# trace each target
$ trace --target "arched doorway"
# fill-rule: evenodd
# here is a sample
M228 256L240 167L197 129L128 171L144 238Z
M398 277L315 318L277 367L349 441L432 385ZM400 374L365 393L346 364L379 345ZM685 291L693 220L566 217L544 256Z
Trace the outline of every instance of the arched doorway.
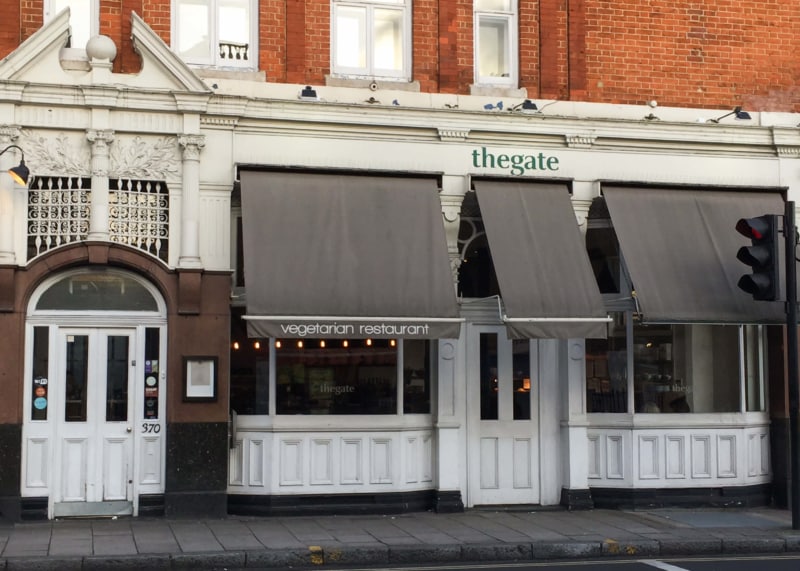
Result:
M164 494L164 445L166 401L166 305L156 287L133 273L106 267L77 269L50 277L37 288L29 303L26 317L21 484L22 501L47 503L48 517L119 515L137 515L142 498Z

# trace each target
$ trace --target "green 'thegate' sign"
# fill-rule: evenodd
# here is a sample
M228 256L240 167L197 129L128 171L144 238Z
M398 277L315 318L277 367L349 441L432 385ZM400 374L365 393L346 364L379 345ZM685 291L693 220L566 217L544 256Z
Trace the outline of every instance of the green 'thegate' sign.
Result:
M513 175L522 175L529 171L555 171L559 170L559 158L554 156L548 156L541 152L537 154L516 154L494 153L487 151L486 146L481 148L472 150L472 166L476 168L491 169L507 169Z

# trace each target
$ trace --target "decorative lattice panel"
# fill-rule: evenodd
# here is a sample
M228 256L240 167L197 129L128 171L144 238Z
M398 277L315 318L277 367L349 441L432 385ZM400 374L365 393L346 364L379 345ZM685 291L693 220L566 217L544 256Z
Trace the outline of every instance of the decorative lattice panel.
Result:
M166 262L168 254L169 222L169 197L166 183L158 181L147 181L121 178L109 180L109 228L111 241L135 247L145 251Z
M30 259L54 248L86 239L89 229L91 179L78 177L34 177L29 185L28 200L28 258Z

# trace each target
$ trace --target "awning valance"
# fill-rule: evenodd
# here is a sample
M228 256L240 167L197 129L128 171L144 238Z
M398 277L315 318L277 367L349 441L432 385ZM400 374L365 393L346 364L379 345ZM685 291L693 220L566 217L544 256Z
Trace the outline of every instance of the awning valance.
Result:
M603 193L636 294L636 299L645 322L770 323L785 320L782 302L755 301L737 286L738 279L750 269L735 258L738 248L751 243L735 231L736 220L767 214L783 214L784 204L780 193L612 187L603 187Z
M607 330L607 314L592 270L566 185L503 181L475 181L474 184L506 314L505 318L510 338L605 338Z
M241 171L244 267L246 283L248 332L251 336L268 337L371 338L451 338L459 336L460 326L452 272L450 268L436 183L433 179L252 171Z

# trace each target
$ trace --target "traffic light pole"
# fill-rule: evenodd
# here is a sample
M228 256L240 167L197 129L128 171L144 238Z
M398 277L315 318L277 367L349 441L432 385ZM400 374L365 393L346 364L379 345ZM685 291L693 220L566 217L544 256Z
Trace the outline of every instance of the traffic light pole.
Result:
M796 247L795 203L788 200L785 204L784 225L786 280L786 314L787 336L787 375L789 403L791 482L790 493L791 497L792 527L795 531L800 529L800 428L798 424L798 408L800 404L800 387L798 387L798 337L797 304Z

